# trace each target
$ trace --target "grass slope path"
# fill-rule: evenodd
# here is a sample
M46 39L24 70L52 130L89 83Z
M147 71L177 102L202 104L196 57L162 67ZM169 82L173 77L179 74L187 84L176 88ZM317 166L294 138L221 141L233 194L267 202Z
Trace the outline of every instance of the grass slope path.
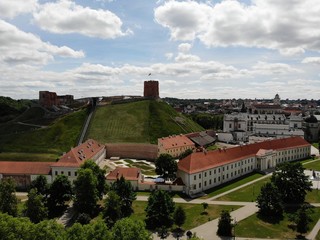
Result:
M121 104L102 106L97 108L88 131L88 138L92 138L103 143L149 143L156 144L158 138L170 135L204 130L204 129L191 120L176 112L172 107L165 103L151 100L144 101L141 101Z

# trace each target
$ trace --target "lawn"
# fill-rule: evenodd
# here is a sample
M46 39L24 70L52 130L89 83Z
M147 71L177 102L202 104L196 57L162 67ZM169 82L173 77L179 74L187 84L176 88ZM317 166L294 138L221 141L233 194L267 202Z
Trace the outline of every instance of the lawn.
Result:
M201 204L176 203L175 205L178 206L178 205L182 206L186 213L186 221L182 228L186 230L191 229L198 226L203 224L211 220L215 219L219 217L222 210L227 210L229 211L238 209L240 206L217 205L209 205L209 206L206 211L207 213L203 213L203 208ZM130 218L134 220L140 219L140 220L144 221L146 216L145 211L144 211L147 205L147 202L138 201L134 201L133 205L134 213L132 214Z
M238 201L251 202L256 201L257 196L260 194L260 190L263 185L269 181L270 181L270 177L263 179L252 184L242 188L230 193L220 197L214 200L227 201Z
M147 100L145 101L141 101L121 104L101 106L97 108L90 126L87 138L92 138L104 143L134 142L135 143L157 143L158 138L175 134L185 133L204 130L198 125L191 120L178 113L169 105L163 102L151 101Z
M39 129L23 133L12 134L2 135L0 138L0 152L27 153L47 153L52 154L55 156L60 155L64 152L70 151L70 147L75 146L78 138L80 134L82 126L86 117L86 111L82 110L67 115L58 119L48 127L43 129ZM56 160L56 156L54 158L50 160Z
M277 223L271 223L262 220L255 214L239 222L236 227L236 237L259 238L266 238L289 239L294 239L298 233L287 227L290 223L289 219L287 214L284 215L284 219ZM320 216L320 208L313 208L314 212L309 216L312 218L312 222L309 224L309 228L311 231L313 227L318 220Z
M238 179L235 179L235 180L224 184L205 191L206 195L200 198L205 199L210 198L217 195L227 191L235 188L249 182L259 178L263 176L262 174L258 173L253 173L248 175L247 175L242 178Z
M306 198L305 201L311 203L319 203L320 201L320 190L314 189L310 192L307 192ZM320 184L319 182L319 186L320 188Z
M0 161L25 161L42 162L46 161L50 162L51 161L55 161L59 156L58 154L40 153L15 153L5 152L1 152L0 155Z
M315 171L320 171L320 160L315 160L317 161L308 162L304 164L303 165L304 168L308 169L317 170Z

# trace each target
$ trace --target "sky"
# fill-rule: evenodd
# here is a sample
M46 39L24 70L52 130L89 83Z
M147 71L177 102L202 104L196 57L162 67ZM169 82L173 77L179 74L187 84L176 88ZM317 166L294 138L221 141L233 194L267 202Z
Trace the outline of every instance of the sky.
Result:
M59 95L72 94L76 98L92 96L143 95L143 82L147 80L158 80L160 97L171 97L191 99L204 98L228 99L235 98L262 98L271 99L278 93L281 99L320 99L320 0L221 0L186 1L170 0L60 0L55 1L43 0L0 0L0 96L6 96L16 99L37 99L40 91L53 91Z

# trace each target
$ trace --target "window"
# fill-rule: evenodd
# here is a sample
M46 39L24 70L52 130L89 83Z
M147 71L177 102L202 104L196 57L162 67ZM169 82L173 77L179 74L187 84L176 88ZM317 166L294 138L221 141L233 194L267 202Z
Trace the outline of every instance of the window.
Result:
M196 174L194 177L194 180L196 180Z
M214 169L214 174L216 174L216 169Z
M211 171L209 171L209 175L211 175Z
M199 183L199 188L201 188L201 183Z
M209 181L210 186L212 183L211 178Z
M61 171L61 174L64 174L64 171Z
M206 180L205 182L204 180L204 186L208 185L207 184Z
M77 172L76 171L74 175L77 176Z
M55 171L55 175L58 175L58 171Z
M204 174L204 177L208 176L207 175L206 171Z
M196 187L196 184L194 184L193 188L195 191Z
M68 172L68 176L71 176L71 172L69 170Z
M199 179L201 179L201 174L199 174Z
M222 170L223 171L226 169L223 167Z

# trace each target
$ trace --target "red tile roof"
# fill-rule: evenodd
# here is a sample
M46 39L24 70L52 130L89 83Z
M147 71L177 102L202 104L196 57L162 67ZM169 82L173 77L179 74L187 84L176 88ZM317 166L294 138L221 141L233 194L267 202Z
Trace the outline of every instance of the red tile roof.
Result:
M50 174L52 162L18 162L0 161L0 174L11 174L18 175L22 174L31 175L48 175Z
M184 135L174 135L176 136L171 136L163 138L159 138L158 141L162 144L164 149L168 149L180 147L185 146L194 146L194 144L189 138Z
M296 148L297 147L310 146L310 144L301 137L291 137L289 138L279 139L266 141L227 149L223 149L205 152L199 152L193 153L178 162L178 169L190 174L202 171L230 163L235 162L246 157L254 157L258 153L260 149L271 150L279 150Z
M141 174L141 170L138 168L116 168L107 175L106 179L109 180L115 180L121 177L122 176L127 180L139 180L140 174Z
M81 164L87 160L92 158L106 146L100 144L94 140L90 139L87 140L87 141L80 145L74 148L73 148L67 153L60 158L58 162L55 163L51 166L56 167L80 167Z

